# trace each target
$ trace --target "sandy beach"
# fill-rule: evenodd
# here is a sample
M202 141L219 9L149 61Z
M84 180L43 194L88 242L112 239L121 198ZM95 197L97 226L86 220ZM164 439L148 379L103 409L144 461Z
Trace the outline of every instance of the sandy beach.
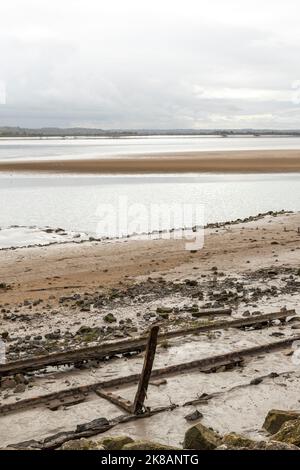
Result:
M185 249L185 240L130 240L106 243L96 241L43 247L9 249L0 252L0 266L1 336L6 340L8 361L42 355L136 337L158 322L166 330L237 319L245 319L288 309L294 312L293 321L282 323L277 320L259 328L217 330L170 340L158 347L154 365L159 367L264 344L279 338L288 338L299 333L299 287L300 213L274 213L205 229L205 247L193 253ZM268 410L288 402L290 409L297 409L300 373L285 349L271 354L258 355L241 366L227 371L221 368L216 373L208 374L196 370L167 377L160 385L151 385L146 400L149 407L158 407L176 403L176 409L134 422L121 424L103 435L128 435L132 438L154 440L164 445L181 447L185 431L192 425L183 417L197 410L201 413L198 420L222 434L234 431L258 440L267 439L261 427ZM91 361L81 368L55 368L36 374L25 374L24 385L0 389L0 439L3 447L32 439L37 441L101 416L111 420L120 414L120 408L93 394L70 406L51 411L51 405L25 406L26 400L103 380L120 377L141 371L143 357L142 353L133 356L115 357L105 361ZM231 316L200 317L201 308L231 308ZM203 393L210 393L221 390L222 394L202 405L183 405ZM131 401L137 385L117 386L118 393ZM25 408L13 413L1 412L7 404L20 407L24 401ZM255 387L249 384L261 376Z
M50 160L4 161L0 162L0 171L11 172L49 172L72 173L160 173L204 172L227 173L266 172L272 173L283 172L300 172L300 150L251 150L249 151L218 151L184 152L128 155L117 156L108 158L64 159Z

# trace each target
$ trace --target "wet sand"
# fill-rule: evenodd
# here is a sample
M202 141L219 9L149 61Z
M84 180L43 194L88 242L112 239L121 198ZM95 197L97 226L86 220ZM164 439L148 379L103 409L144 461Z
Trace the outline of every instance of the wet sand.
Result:
M261 329L217 331L170 340L168 347L158 347L155 367L159 367L270 342L279 337L289 337L299 333L299 303L300 281L299 261L300 239L300 213L283 213L254 218L247 221L206 229L204 248L194 253L185 250L185 242L181 240L126 241L109 243L92 242L0 251L0 282L6 282L9 288L0 290L0 331L9 333L8 353L26 357L42 348L68 348L84 344L88 339L77 331L83 326L93 328L110 328L106 333L109 340L132 337L147 329L158 320L157 306L168 306L174 309L163 322L167 329L172 324L188 325L194 318L189 308L196 304L202 308L208 302L232 307L232 318L245 316L245 311L267 313L277 311L284 307L296 310L298 321L282 325L278 322ZM204 416L203 423L222 433L236 431L259 439L264 438L261 428L266 412L272 408L297 409L300 372L285 350L259 356L245 363L243 367L211 374L192 371L167 378L166 385L150 387L147 399L148 406L166 406L171 402L180 405L176 410L131 423L119 425L105 434L127 434L138 439L144 438L171 445L181 445L185 431L191 424L184 419L185 415L198 409ZM99 397L93 395L83 403L53 411L43 406L0 417L0 441L5 445L31 439L39 439L61 431L74 429L76 425L100 417L112 418L120 414L120 409ZM70 387L140 371L144 360L141 354L131 358L119 357L84 369L56 370L30 377L30 383L22 393L6 390L0 391L0 405ZM220 395L205 405L184 407L184 403L202 394L221 391ZM132 400L136 387L127 385L119 390L121 395ZM253 378L270 374L274 374L255 385L249 385ZM116 322L106 324L104 318L107 313L113 313ZM56 339L42 340L49 332L56 334ZM235 385L243 388L232 389Z
M110 157L89 159L83 159L10 161L0 162L0 171L39 172L82 173L168 173L195 172L213 172L222 173L227 172L231 173L262 172L300 172L300 150L252 150L250 151L208 151L165 153L126 155Z

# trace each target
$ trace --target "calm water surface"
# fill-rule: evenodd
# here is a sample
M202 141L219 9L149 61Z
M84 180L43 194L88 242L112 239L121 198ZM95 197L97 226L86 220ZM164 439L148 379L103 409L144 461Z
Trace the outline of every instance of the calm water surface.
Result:
M15 159L21 160L32 159L40 159L45 158L50 159L73 158L94 158L98 157L128 155L147 153L187 151L247 150L264 149L300 149L300 137L232 137L224 138L220 137L176 136L158 136L156 137L122 138L85 138L59 139L55 138L47 139L0 139L0 161Z
M67 230L86 232L95 235L99 218L99 208L107 207L117 212L121 198L126 199L128 206L138 203L146 208L145 218L148 210L154 204L193 204L202 205L204 209L204 222L225 221L269 211L282 209L300 211L300 174L252 175L216 175L210 174L192 175L118 176L42 175L18 175L0 174L0 227L7 227L12 225L61 227ZM176 225L176 221L169 221L166 216L165 228ZM113 222L110 228L110 235L115 236Z

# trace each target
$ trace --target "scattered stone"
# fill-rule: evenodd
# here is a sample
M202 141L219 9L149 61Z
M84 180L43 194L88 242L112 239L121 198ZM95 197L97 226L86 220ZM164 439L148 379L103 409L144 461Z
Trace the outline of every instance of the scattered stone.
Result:
M157 307L156 312L161 315L162 314L167 314L172 313L173 309L173 307Z
M2 378L1 383L1 389L5 390L6 389L14 389L17 385L16 381L12 378L10 377L5 377L7 378Z
M19 383L14 390L14 393L24 393L26 389L26 387L24 383Z
M250 385L257 385L261 383L262 381L263 383L263 378L259 377L255 378L250 381Z
M185 419L188 421L194 421L199 419L203 417L203 414L197 410L195 410L195 411L185 416Z
M113 323L117 321L115 317L112 313L110 313L104 316L104 321L109 323Z

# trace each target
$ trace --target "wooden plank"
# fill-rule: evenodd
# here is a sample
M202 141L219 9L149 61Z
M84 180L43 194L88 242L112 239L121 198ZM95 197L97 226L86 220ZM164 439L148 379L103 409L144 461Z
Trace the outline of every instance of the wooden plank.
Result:
M87 397L83 394L75 394L68 397L63 397L59 399L57 399L51 400L47 407L49 409L52 411L56 411L58 409L62 406L67 407L73 406L77 404L79 404L85 401Z
M0 377L33 371L42 369L49 366L56 366L79 363L91 359L101 359L115 355L144 350L147 343L147 339L144 335L129 340L125 340L74 350L33 357L9 362L5 364L0 364ZM235 319L230 321L224 320L196 326L165 332L159 335L158 342L163 341L169 338L178 337L185 335L192 334L220 329L248 327L255 325L267 323L276 319L284 320L288 316L295 315L295 310L283 310L283 311L262 315Z
M144 409L144 403L146 396L150 378L151 377L152 369L156 351L158 334L159 330L159 326L155 326L151 328L150 332L144 360L143 369L140 378L132 410L133 414L139 414L143 413Z
M33 448L39 450L53 450L62 446L62 444L70 440L79 439L83 437L89 437L103 433L119 424L135 421L139 419L144 419L160 413L173 410L179 406L174 404L173 404L168 406L154 408L141 415L121 415L109 421L104 418L100 418L77 426L75 431L63 432L50 436L41 441L31 440L9 445L6 447L22 450L20 449Z
M187 311L193 314L194 313L194 316L197 317L206 316L231 315L232 313L232 309L230 308L208 308L204 309L200 309L195 311L196 312L190 312L190 310L188 309L184 309Z
M120 396L118 396L111 392L108 392L99 387L100 388L98 388L94 390L96 394L102 398L103 398L114 404L124 410L130 413L132 412L133 403L129 400L127 400Z
M264 353L269 353L290 347L293 342L300 340L300 335L281 340L240 350L228 353L200 359L185 363L171 365L164 368L156 369L152 370L151 378L154 378L168 375L172 375L189 370L196 369L200 372L205 372L216 369L222 366L228 366L241 363L245 358L258 355ZM131 374L131 375L108 380L63 390L56 392L22 400L13 403L0 406L0 415L40 405L49 403L49 401L58 398L65 397L79 393L91 393L100 387L101 389L133 384L139 382L140 374Z

